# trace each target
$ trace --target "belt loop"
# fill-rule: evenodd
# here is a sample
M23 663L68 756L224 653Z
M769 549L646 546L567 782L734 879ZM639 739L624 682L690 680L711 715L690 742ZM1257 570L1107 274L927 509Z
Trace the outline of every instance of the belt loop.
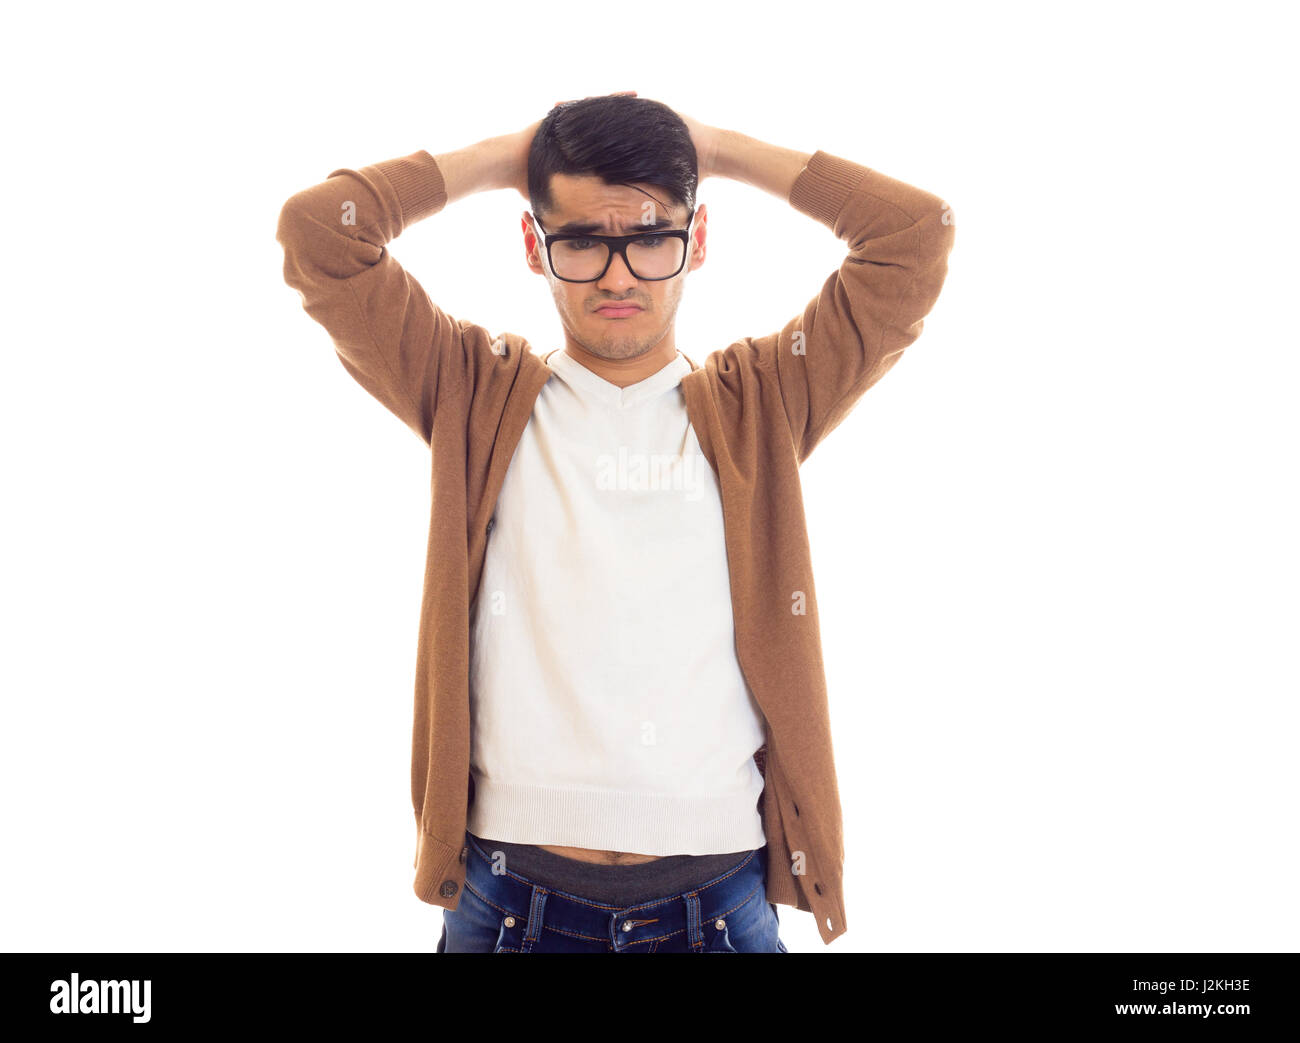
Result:
M528 919L527 930L523 940L522 949L525 953L530 952L540 936L543 925L544 909L548 892L540 886L533 884Z
M697 892L691 891L683 895L687 913L686 919L687 923L686 936L688 951L694 952L701 951L703 944L703 933L701 928L700 905Z

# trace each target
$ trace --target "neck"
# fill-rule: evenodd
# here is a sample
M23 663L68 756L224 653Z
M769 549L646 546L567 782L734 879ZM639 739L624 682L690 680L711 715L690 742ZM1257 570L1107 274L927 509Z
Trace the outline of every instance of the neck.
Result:
M674 361L677 356L674 332L671 328L663 340L641 355L624 359L608 359L591 353L566 334L565 353L601 378L621 388L627 387L650 377Z

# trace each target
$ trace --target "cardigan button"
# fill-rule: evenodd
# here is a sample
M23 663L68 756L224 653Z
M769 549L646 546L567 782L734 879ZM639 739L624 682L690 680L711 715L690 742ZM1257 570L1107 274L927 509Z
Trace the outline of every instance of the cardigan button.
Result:
M490 533L494 527L495 523L495 518L490 518L486 526L486 532Z
M463 864L466 862L468 850L468 846L464 846L461 850L459 857L459 862Z
M449 879L443 881L440 887L440 896L449 898L454 896L458 890L458 886L455 881Z

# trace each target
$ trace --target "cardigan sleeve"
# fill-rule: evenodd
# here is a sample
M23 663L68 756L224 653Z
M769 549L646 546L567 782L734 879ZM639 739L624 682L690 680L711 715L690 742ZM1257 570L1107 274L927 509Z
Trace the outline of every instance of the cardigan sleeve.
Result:
M436 403L463 387L470 345L493 339L482 327L452 317L432 302L420 283L400 265L387 246L411 223L441 210L447 200L443 178L432 154L422 151L358 169L342 168L332 171L325 181L292 195L281 208L275 237L284 249L284 280L299 292L304 310L329 332L341 363L354 379L428 444L431 440Z
M788 199L793 207L827 225L848 247L847 256L808 304L778 332L740 342L738 354L749 358L763 381L776 380L799 462L805 461L819 442L844 419L865 391L878 381L921 334L924 318L935 304L946 277L948 256L955 238L951 211L939 197L848 160L818 150L797 177Z

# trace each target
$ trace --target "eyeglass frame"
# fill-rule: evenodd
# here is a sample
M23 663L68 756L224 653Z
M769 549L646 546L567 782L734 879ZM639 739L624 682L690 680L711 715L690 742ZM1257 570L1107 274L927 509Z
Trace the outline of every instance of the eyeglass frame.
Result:
M530 211L534 221L542 231L548 260L553 274L562 281L577 283L597 282L606 275L615 255L620 255L630 274L639 281L663 281L674 278L681 273L690 254L690 231L699 206L693 209L684 229L661 229L621 236L606 236L589 233L546 233L539 218ZM604 243L608 250L606 264L599 275L591 279L577 280L559 276L556 271L551 253L551 247L554 242L574 239L588 239ZM684 245L682 260L677 270L670 275L653 278L643 278L635 273L626 253L626 247L633 241L652 237L667 238L680 238Z

